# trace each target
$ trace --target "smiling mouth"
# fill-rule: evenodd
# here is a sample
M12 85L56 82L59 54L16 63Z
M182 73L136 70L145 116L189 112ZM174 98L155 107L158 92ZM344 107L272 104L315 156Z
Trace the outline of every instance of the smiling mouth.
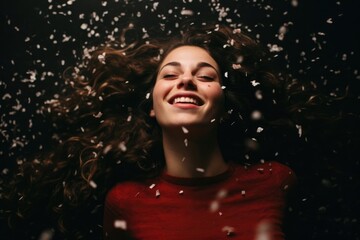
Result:
M193 97L185 96L187 97L183 96L178 96L180 97L176 97L172 99L171 99L170 103L173 104L192 104L198 106L204 105L203 104L203 103L201 99L198 99Z

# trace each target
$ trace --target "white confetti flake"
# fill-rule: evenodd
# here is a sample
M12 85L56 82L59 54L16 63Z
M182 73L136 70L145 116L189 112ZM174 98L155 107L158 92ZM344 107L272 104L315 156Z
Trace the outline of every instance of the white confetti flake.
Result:
M188 139L184 139L184 143L187 148L188 145Z
M114 227L120 229L126 230L127 228L127 222L123 220L115 220L114 223Z
M101 112L96 113L98 114L94 114L92 115L96 118L102 118L100 117L104 114Z
M262 113L260 111L256 110L252 112L251 117L253 120L258 120L262 118Z
M242 190L241 193L242 196L245 196L246 192L245 190Z
M184 9L183 9L180 14L186 16L190 16L194 15L194 12L192 10Z
M232 64L232 68L235 70L240 69L242 67L241 64Z
M288 27L287 26L288 24L287 23L283 25L279 28L278 33L278 38L280 41L284 40L285 36L285 35L288 31Z
M291 4L293 7L297 7L298 5L298 0L292 0L291 3Z
M153 10L156 10L159 4L159 2L154 2L153 5Z
M53 239L54 234L54 230L52 229L47 229L43 231L42 232L39 237L38 240L49 240Z
M156 194L155 195L157 198L160 197L160 191L158 190L156 190Z
M217 198L220 199L222 199L226 197L228 193L228 191L224 189L221 189L217 194Z
M251 83L253 87L254 85L254 87L260 84L260 83L255 80L252 80Z
M222 228L222 232L225 232L227 236L230 236L234 234L235 232L235 228L230 226L225 226Z
M121 151L126 152L127 150L127 148L124 141L120 142L118 146Z
M199 172L204 173L205 171L205 169L203 168L196 168L196 171Z
M95 189L97 188L97 184L92 180L90 180L89 183L90 186Z
M104 51L103 53L98 55L98 59L100 63L105 64L106 64L106 60L105 62L106 57L106 53Z
M156 185L157 184L152 184L148 187L151 189L153 189Z
M179 193L181 195L183 195L184 191L182 190L180 190Z
M3 95L2 100L10 99L13 97L8 93L7 93Z
M300 125L296 125L296 129L297 127L299 137L303 136L302 135L302 126Z
M255 95L256 99L261 100L263 99L262 91L261 90L257 90L255 93Z
M215 200L210 203L210 207L209 208L210 212L214 212L218 211L219 207L220 207L220 203L216 200Z
M9 173L9 169L8 168L4 168L2 171L2 174L7 175Z
M184 133L185 134L189 133L189 131L186 127L182 127L182 130Z
M86 30L88 28L88 24L84 23L79 27L83 30Z
M257 133L261 133L264 129L262 127L258 127L256 131Z
M283 48L282 47L277 45L278 44L271 44L273 45L269 44L267 45L271 53L272 52L279 52L283 50Z
M108 145L104 148L103 153L103 154L107 154L112 148L112 145Z

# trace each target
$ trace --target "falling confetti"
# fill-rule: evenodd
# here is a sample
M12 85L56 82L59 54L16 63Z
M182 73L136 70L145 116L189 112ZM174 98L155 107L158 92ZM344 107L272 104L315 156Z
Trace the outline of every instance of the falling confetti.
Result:
M0 165L2 174L6 175L13 170L14 165L21 165L26 162L37 152L47 150L60 142L61 126L51 123L45 116L50 110L47 104L56 104L72 85L61 78L67 68L90 58L90 53L99 45L107 41L113 42L119 39L125 23L137 19L129 28L139 30L139 37L150 38L163 34L178 33L183 22L192 22L198 24L214 22L229 24L236 28L236 32L250 33L271 52L269 59L276 66L284 65L292 74L291 78L313 81L317 88L329 96L337 97L350 96L358 101L349 103L341 109L343 115L358 116L360 68L359 67L359 32L354 23L360 22L356 1L304 1L294 0L278 2L254 0L240 1L203 1L199 0L187 1L147 1L138 2L125 0L97 1L70 0L61 1L47 0L49 1L24 1L20 9L15 2L5 1L1 10L1 23L0 32L3 42L0 51L0 113ZM315 225L311 229L316 239L358 239L360 235L351 231L359 219L353 216L353 209L357 209L359 201L354 200L354 194L359 191L359 177L353 173L359 170L359 164L357 158L351 154L358 137L340 138L355 131L357 124L350 121L344 131L340 131L339 139L324 136L327 142L316 142L322 151L322 158L316 158L316 151L310 152L310 158L301 158L298 163L303 163L303 171L308 170L306 178L312 180L306 183L309 195L301 197L303 205L296 207L304 223L310 218ZM337 209L340 202L343 207L341 214L336 216L324 215L312 216L309 212L324 211L323 204L328 209ZM308 130L303 123L296 123L297 135L311 143L317 140L307 136ZM234 71L246 71L246 56L239 56L231 66ZM125 141L117 145L105 145L101 151L105 154L110 154L112 150L118 148L124 152L128 151ZM252 130L246 128L246 133L255 132L259 137L269 130L265 124ZM250 113L251 120L264 120L267 116L258 109ZM107 113L97 110L89 115L101 122ZM261 102L267 95L262 91L256 91L254 97ZM106 64L107 54L102 52L97 59L99 63ZM331 187L323 181L323 175L333 176ZM331 162L335 163L336 174L332 175L327 165ZM260 80L249 83L256 88L261 88L263 84ZM51 238L52 232L45 230L42 239ZM99 188L101 184L89 181L90 188ZM247 119L246 113L237 113L239 119ZM150 101L151 93L143 93L142 97ZM87 133L88 129L85 125L77 130ZM271 156L276 157L283 156L280 150ZM134 116L128 115L127 121L133 121ZM102 96L95 96L100 101L106 101ZM232 46L233 42L229 41L224 47ZM211 123L216 124L220 122L212 118ZM323 187L326 194L318 194ZM63 109L70 112L80 109ZM90 87L88 93L90 97L93 92ZM228 71L225 77L232 77ZM245 197L245 189L240 193ZM31 239L40 238L33 235ZM231 87L227 84L226 91ZM301 91L307 91L305 86ZM302 239L312 239L307 236Z
M186 127L182 127L182 130L184 134L190 133L189 132L189 131Z
M114 223L114 227L117 228L125 230L127 229L127 222L123 220L115 220Z
M202 173L206 172L205 171L205 169L201 168L196 168L196 171Z

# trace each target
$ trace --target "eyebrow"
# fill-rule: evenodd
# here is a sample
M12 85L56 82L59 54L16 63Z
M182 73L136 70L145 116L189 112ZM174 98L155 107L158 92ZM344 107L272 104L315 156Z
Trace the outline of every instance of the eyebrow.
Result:
M220 76L220 75L217 69L212 65L206 62L200 62L196 65L196 69L199 69L203 67L209 67L214 69L219 76ZM161 67L158 72L160 72L164 67L169 66L180 67L181 65L181 63L180 62L172 61L174 62L170 62Z

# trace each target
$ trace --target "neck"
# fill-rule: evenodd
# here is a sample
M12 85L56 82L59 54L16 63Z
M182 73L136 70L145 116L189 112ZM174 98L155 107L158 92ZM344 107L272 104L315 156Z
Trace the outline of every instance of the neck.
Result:
M215 131L207 133L195 134L191 131L185 133L181 128L176 131L168 131L163 129L162 135L164 152L166 163L166 170L169 175L180 177L208 177L217 175L225 171L228 167L223 158L220 149L217 138L217 135Z

